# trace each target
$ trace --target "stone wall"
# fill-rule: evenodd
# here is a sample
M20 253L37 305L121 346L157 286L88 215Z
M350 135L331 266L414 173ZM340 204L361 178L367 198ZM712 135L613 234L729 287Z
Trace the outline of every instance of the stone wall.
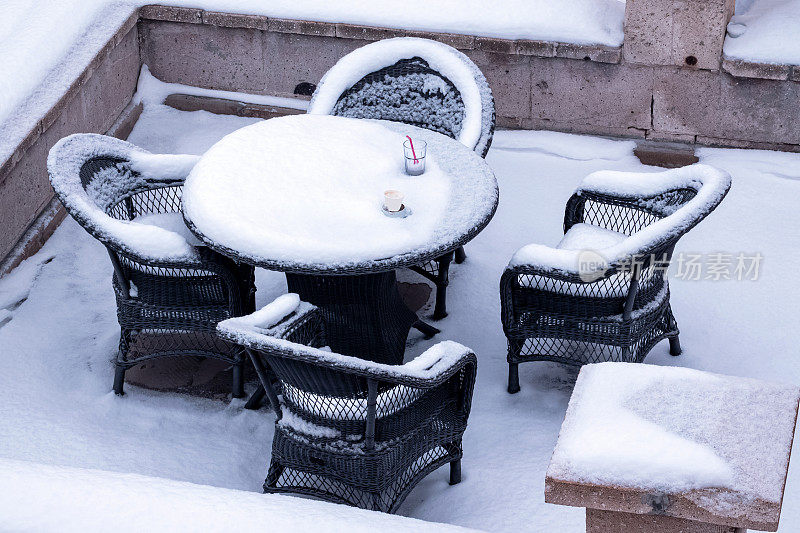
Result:
M758 65L722 58L724 32L733 10L734 0L627 0L624 47L616 48L523 40L511 40L282 19L159 6L142 7L140 27L142 60L159 79L204 87L289 97L300 82L316 83L340 57L372 40L406 35L430 38L455 46L471 57L485 74L495 94L499 126L621 136L643 139L727 146L800 150L800 106L795 105L800 94L800 79L791 66Z
M135 91L140 66L137 17L131 17L95 57L69 88L55 106L46 113L18 147L11 157L0 166L0 259L0 274L12 268L20 259L38 249L64 216L63 208L52 204L54 194L48 179L46 161L49 150L59 139L72 133L85 132L104 133L109 130L129 103Z
M467 53L485 73L495 95L499 127L552 130L629 137L648 141L678 141L690 148L696 144L800 151L800 67L788 65L761 65L722 57L722 42L735 0L626 0L625 45L619 48L526 40L513 40L273 18L162 6L144 6L127 21L9 158L0 167L0 275L45 239L64 214L54 210L45 165L48 150L60 137L77 132L106 132L125 109L134 93L140 65L147 64L158 79L209 88L291 97L298 83L316 83L339 58L371 41L398 36L426 37L447 43ZM208 105L204 100L183 100L181 106ZM224 102L214 102L216 109L235 109ZM259 110L266 117L276 110Z

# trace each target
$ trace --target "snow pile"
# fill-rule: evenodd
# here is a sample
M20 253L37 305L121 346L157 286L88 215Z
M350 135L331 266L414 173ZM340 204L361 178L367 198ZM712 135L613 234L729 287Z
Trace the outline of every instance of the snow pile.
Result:
M620 140L542 130L503 130L495 132L492 146L493 150L533 152L557 156L576 161L611 160L621 160L627 158L635 158L633 151L636 147L636 142L631 140Z
M728 26L728 32L723 49L725 57L763 63L800 65L800 41L797 37L800 26L800 0L753 0L749 2L737 2L737 9Z
M0 162L5 161L10 152L58 100L135 8L131 3L112 0L70 0L54 2L42 2L35 0L4 0L0 6L0 103Z
M322 396L296 388L284 383L283 388L283 396L287 399L307 412L316 414L324 418L342 420L346 419L355 420L364 420L367 415L367 398L360 399L326 396ZM413 388L403 385L399 385L380 393L376 399L376 415L378 419L388 416L404 408L426 393L426 389Z
M137 131L147 132L147 135L131 135L128 140L148 151L161 153L202 155L223 136L244 127L261 121L261 119L227 115L223 116L206 111L184 112L165 105L145 104L136 125Z
M628 235L589 224L581 223L577 223L570 228L556 247L561 249L572 250L584 250L588 249L593 250L601 249L616 245L620 243L628 237Z
M358 103L346 100L336 102L342 94L365 76L404 59L419 57L426 61L430 68L438 72L452 83L459 92L460 102L440 78L433 78L439 82L435 88L442 96L442 100L434 99L437 109L429 109L431 98L414 98L412 103L421 106L419 123L440 121L443 129L453 133L462 144L481 153L488 142L489 130L493 119L494 109L491 91L483 75L474 63L461 52L445 44L425 39L411 38L396 38L379 41L359 48L342 58L323 76L309 106L309 114L335 114L343 106L350 107ZM390 83L374 83L377 88L371 95L367 87L352 97L369 105L363 114L348 109L348 115L357 118L390 118L398 106L408 104L408 94L415 95L413 89L431 89L429 76L416 75L403 77ZM399 96L397 84L404 84ZM377 101L386 103L376 106ZM429 118L432 113L436 120Z
M142 103L152 106L162 104L167 97L172 94L180 94L203 97L225 99L243 103L281 107L300 110L307 110L309 101L298 98L291 98L251 94L203 88L176 83L163 82L152 75L147 65L142 65L137 85L137 92L133 99L134 103Z
M547 474L555 479L568 482L630 488L674 494L703 488L727 488L747 498L779 503L783 489L783 480L800 392L797 387L707 373L688 369L624 363L602 363L583 367L577 381Z
M594 250L605 260L605 264L597 267L603 270L621 263L636 254L649 253L660 245L686 231L704 217L720 203L730 189L731 179L726 172L704 164L697 164L656 173L633 173L614 171L598 171L587 176L576 190L577 195L584 191L620 197L653 197L676 189L687 188L696 190L698 194L677 209L672 206L664 206L665 217L651 224L618 243ZM537 244L530 244L518 250L510 260L509 267L530 266L537 269L578 274L580 250L553 248Z
M294 293L288 293L278 297L274 301L249 315L228 320L229 326L236 327L267 329L272 328L288 316L298 310L301 304L299 296Z
M564 0L554 3L549 0L504 0L503 4L489 3L479 0L440 0L433 2L422 0L386 0L379 2L364 0L332 3L326 0L284 0L265 3L260 0L171 0L170 5L183 5L217 11L258 14L281 18L360 24L383 27L497 37L512 39L526 39L620 46L623 41L624 0Z
M182 237L192 247L202 246L203 244L197 237L193 235L186 225L180 212L174 212L170 213L151 213L133 218L131 222L141 224L158 227L165 230L172 232Z
M260 122L229 134L207 152L188 176L183 194L184 214L206 242L230 249L256 263L278 267L336 269L372 263L403 254L420 253L445 247L481 222L492 211L496 201L496 183L488 166L473 153L439 134L403 125L317 115L294 115ZM417 178L405 175L402 144L406 134L428 141L425 173ZM384 190L400 190L413 214L405 218L389 218L382 213Z
M358 509L343 505L287 496L228 489L145 476L0 459L0 529L7 531L99 532L104 531L132 532L147 531L159 532L190 531L224 532L236 529L256 531L266 529L285 532L324 531L372 532L378 529L383 532L419 532L428 531L447 532L472 531L460 527Z
M102 242L146 261L156 261L195 264L198 258L196 249L187 241L186 234L174 220L168 221L164 217L147 219L139 222L119 220L107 215L106 210L131 191L153 187L159 184L172 184L183 179L181 173L188 171L196 160L196 156L167 156L150 154L130 143L109 137L92 134L77 134L63 138L51 149L48 159L48 168L51 183L57 195L71 215L83 225L85 229ZM79 173L83 164L91 158L100 156L111 157L130 161L130 165L120 163L96 173L91 181L84 186ZM151 175L131 171L135 168L155 173Z

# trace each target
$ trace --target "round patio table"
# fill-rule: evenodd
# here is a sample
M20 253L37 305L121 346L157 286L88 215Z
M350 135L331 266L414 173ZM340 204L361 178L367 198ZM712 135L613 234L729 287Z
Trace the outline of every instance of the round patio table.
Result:
M183 215L190 230L209 247L238 261L286 273L289 291L320 308L326 320L329 347L337 352L389 364L402 364L405 344L411 326L430 336L439 331L423 322L400 300L394 270L440 257L469 241L487 225L497 208L498 190L494 174L482 158L458 142L439 133L399 123L316 115L296 115L266 120L238 130L223 138L205 153L188 176L183 191ZM406 136L427 142L426 169L422 176L405 175L403 146ZM383 212L383 191L391 189L404 192L405 218L388 216Z

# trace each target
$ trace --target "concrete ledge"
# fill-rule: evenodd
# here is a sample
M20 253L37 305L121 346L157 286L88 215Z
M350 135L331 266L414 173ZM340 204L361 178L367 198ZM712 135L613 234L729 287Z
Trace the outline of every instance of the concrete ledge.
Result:
M645 140L637 143L637 147L634 150L634 155L639 159L642 164L667 168L678 168L696 163L700 160L695 154L695 147L688 144L672 142L658 142Z
M570 483L548 478L545 482L545 501L549 503L610 512L617 512L649 516L653 515L653 507L640 491L618 487L611 487ZM774 506L767 502L753 501L748 503L752 512L750 516L734 518L728 516L716 514L698 503L709 497L719 497L730 491L718 489L705 489L686 492L679 495L669 495L665 509L659 511L658 517L671 517L709 524L774 531L778 528L774 518Z
M341 23L335 23L335 36L346 39L353 39L373 41L405 36L405 31L391 28L366 26Z
M442 42L461 50L479 50L485 52L512 55L526 55L544 57L560 57L608 63L620 63L623 48L598 45L582 45L522 39L508 39L452 33L370 26L366 25L274 18L265 16L207 11L195 8L154 5L148 5L141 8L141 19L155 21L199 24L231 28L254 29L272 32L314 36L336 37L346 39L374 41L387 38L407 36L425 38Z
M620 63L623 49L598 45L579 45L567 43L557 43L555 51L556 58L558 57L603 63Z
M245 28L264 30L268 30L270 20L265 17L250 15L219 12L203 11L201 15L201 20L203 24L213 25L222 27ZM172 21L176 23L181 21Z
M792 65L771 64L750 62L742 60L724 58L722 64L723 70L736 77L769 79L772 80L785 80L789 79L792 72Z
M203 23L203 10L192 8L157 5L145 5L140 10L139 14L142 19L157 20L174 22L193 23Z
M283 107L240 102L226 99L180 94L171 94L164 100L164 104L178 110L185 111L195 111L202 110L217 114L232 115L243 117L250 117L266 119L289 115L304 114L306 111Z

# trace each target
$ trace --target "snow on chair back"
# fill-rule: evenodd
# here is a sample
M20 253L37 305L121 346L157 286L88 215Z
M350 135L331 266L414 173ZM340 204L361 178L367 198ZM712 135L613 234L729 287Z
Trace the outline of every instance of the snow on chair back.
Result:
M495 121L494 101L486 79L474 63L458 50L436 41L414 38L398 38L376 42L360 48L341 59L323 78L314 94L309 109L311 114L329 114L347 117L397 121L439 132L458 140L484 157L490 147Z

